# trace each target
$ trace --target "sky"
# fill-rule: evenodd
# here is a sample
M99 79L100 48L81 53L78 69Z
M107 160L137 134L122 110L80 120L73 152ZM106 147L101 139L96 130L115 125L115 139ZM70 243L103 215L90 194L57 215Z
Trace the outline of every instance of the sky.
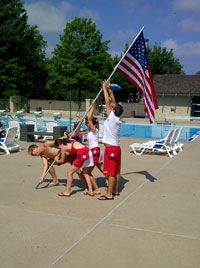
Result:
M107 0L50 0L40 0L36 1L30 0L23 1L29 18L28 23L32 25L36 24L43 37L47 42L48 47L46 53L47 57L52 57L52 52L56 45L60 43L60 35L62 35L67 23L71 21L76 17L91 18L102 35L102 41L110 40L108 52L113 55L123 53L126 43L130 44L142 27L144 26L144 37L149 39L149 45L152 46L156 43L169 50L173 47L174 56L179 59L180 63L184 65L183 69L186 74L194 74L200 71L200 0Z

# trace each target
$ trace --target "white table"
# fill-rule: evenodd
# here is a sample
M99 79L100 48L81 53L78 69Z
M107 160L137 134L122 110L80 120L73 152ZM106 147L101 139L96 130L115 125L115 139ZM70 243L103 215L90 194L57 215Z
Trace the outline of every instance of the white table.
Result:
M38 117L42 117L43 113L42 111L37 111L33 113L36 115L34 116Z
M55 112L53 113L54 119L60 119L62 117L62 113L60 112Z
M0 115L5 115L6 110L0 110Z
M24 111L22 110L18 111L16 111L16 116L23 116Z

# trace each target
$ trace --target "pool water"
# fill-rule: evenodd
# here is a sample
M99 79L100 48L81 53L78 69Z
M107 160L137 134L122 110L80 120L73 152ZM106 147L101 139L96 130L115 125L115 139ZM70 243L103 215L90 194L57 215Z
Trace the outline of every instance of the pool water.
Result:
M180 140L184 141L188 141L195 135L200 131L200 127L192 126L179 125L175 124L176 125L155 124L149 125L151 124L140 124L126 123L122 123L121 131L119 136L126 137L144 138L149 139L160 139L166 137L170 129L181 128L183 128L183 130L180 137Z
M54 120L53 118L37 117L18 117L4 116L0 116L0 120L3 124L4 128L7 128L8 126L7 120L8 122L9 118L10 120L14 119L18 119L20 123L21 124L25 124L26 120L31 120L35 121L36 119L38 129L39 131L42 130L46 130L46 122L49 121L56 121L58 124L58 126L67 126L68 131L70 128L70 120L64 120L58 119ZM74 122L74 120L71 121Z
M184 141L188 141L190 140L196 135L200 133L200 127L196 126L189 126L173 124L169 125L163 124L145 124L127 123L123 122L121 127L120 136L123 137L143 138L148 139L160 139L166 137L170 129L179 128L183 127L183 130L180 137L180 140ZM32 117L18 117L20 124L25 124L26 119L27 120L37 120L38 130L45 130L46 128L46 121L57 121L59 126L67 126L68 131L70 128L70 120L59 119L53 120L52 118L36 117L38 118ZM4 128L8 128L7 120L12 117L6 116L0 116L0 120L3 124ZM101 124L103 124L103 121L100 121ZM72 120L73 123L76 120ZM85 128L85 125L83 125L83 128Z

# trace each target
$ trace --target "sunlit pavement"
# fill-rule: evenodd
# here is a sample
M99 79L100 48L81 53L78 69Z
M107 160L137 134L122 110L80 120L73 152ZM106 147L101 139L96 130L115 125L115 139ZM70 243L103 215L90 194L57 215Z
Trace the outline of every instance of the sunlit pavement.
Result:
M47 268L51 267L60 268L109 268L131 268L136 267L143 268L152 268L162 267L170 268L185 267L200 268L200 262L200 176L199 154L200 150L199 138L192 142L184 142L184 150L171 159L166 154L150 153L139 156L130 153L131 149L129 144L145 140L130 138L121 138L122 156L122 167L120 187L120 196L116 196L114 200L100 201L95 197L85 196L79 179L75 175L71 198L58 197L58 193L65 189L67 165L55 168L60 181L60 186L49 188L35 189L42 167L39 157L30 157L26 151L30 143L20 142L21 152L12 153L8 155L0 153L1 180L0 195L0 260L2 268ZM94 173L103 195L106 182L101 173L95 168Z

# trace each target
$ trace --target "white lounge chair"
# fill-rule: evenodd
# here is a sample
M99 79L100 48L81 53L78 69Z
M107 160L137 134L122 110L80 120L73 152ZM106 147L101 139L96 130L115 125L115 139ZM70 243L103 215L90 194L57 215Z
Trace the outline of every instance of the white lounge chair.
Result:
M43 116L43 112L41 111L36 111L35 113L34 111L35 117L42 117Z
M21 151L19 146L17 142L15 140L16 135L17 131L17 127L11 127L13 128L8 128L7 131L6 135L3 142L0 141L0 149L1 149L7 153L8 154L10 154L10 151L16 150Z
M53 113L54 119L60 119L62 116L62 112L55 112Z
M24 114L24 109L21 110L17 111L16 112L16 116L18 117L22 117Z
M58 123L54 121L46 121L46 126L47 130L45 131L49 132L53 132L53 128L56 126L58 126ZM53 139L53 136L44 136L44 139Z
M150 151L154 152L157 151L162 152L166 152L170 158L171 157L176 153L176 152L172 142L173 140L175 129L170 129L166 137L163 139L155 141L151 141L144 143L134 143L130 145L130 146L135 154L140 155L141 155L145 152L150 150Z
M9 128L16 127L17 127L17 133L16 134L17 138L20 138L20 124L18 119L8 119L8 126Z
M174 136L175 150L183 151L183 148L184 144L182 143L180 143L179 138L180 140L180 136L183 130L183 128L180 128L180 130L179 128L177 132Z

